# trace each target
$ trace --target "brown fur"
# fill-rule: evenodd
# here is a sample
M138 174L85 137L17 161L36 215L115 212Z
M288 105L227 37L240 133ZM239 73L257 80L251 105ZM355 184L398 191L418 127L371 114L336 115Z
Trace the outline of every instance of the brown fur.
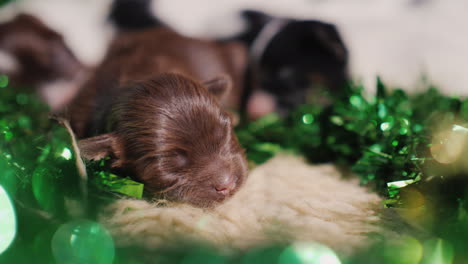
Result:
M228 113L222 109L218 100L227 99L225 95L231 86L239 86L242 68L238 58L233 58L228 54L242 54L242 47L234 43L222 44L183 37L168 29L160 27L139 32L121 33L112 44L107 56L92 78L84 86L82 90L69 109L71 123L79 138L94 136L80 141L83 157L90 159L98 159L108 155L112 157L114 167L123 169L145 184L147 190L173 200L187 202L200 207L207 207L219 203L232 195L244 181L247 173L247 168L243 150L239 145L232 128L232 122Z
M19 65L19 69L14 72L5 72L16 85L35 87L48 81L60 79L73 79L77 71L81 70L83 66L76 58L66 45L61 35L50 29L39 20L31 15L21 14L7 23L0 24L0 50L8 53L16 59Z
M10 78L11 84L16 88L34 89L44 102L48 104L52 111L57 111L69 103L76 94L80 85L88 73L88 69L83 65L79 61L67 46L61 35L50 29L39 20L32 16L24 14L20 14L12 20L6 23L0 24L0 74L7 74Z
M95 111L95 107L110 101L102 95L113 94L120 84L133 80L140 80L147 79L162 73L179 73L191 78L201 81L209 80L226 73L233 79L233 88L226 98L222 98L222 104L227 108L236 108L240 105L241 83L246 61L246 51L243 45L234 42L221 44L210 41L188 38L180 35L166 28L159 27L142 31L120 33L113 42L105 59L95 72L94 77L90 79L73 104L71 110L73 124L77 134L81 137L92 135L97 132L90 121Z

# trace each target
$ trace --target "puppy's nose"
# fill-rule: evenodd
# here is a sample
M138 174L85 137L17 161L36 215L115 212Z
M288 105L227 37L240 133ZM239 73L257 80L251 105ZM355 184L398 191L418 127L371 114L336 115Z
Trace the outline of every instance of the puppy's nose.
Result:
M229 192L228 188L224 187L215 187L216 191L220 194L225 195L229 194Z
M214 185L214 187L217 193L224 195L228 195L235 188L236 184L234 180L230 177L224 177L221 181Z

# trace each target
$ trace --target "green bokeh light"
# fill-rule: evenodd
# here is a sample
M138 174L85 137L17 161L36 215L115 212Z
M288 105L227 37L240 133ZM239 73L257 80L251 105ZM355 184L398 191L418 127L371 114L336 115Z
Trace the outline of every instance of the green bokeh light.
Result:
M423 248L420 242L414 238L409 236L404 236L397 240L398 241L393 241L388 245L384 248L385 264L414 264L419 263L422 257L423 253Z
M424 246L424 256L420 264L452 264L454 257L454 249L452 245L447 241L440 239L433 239L425 242L423 246Z
M14 136L12 132L8 130L4 130L3 132L5 141L9 141L12 140L13 136Z
M4 88L8 86L9 80L8 76L4 75L1 75L0 73L0 88ZM1 0L0 2L1 4Z
M16 235L16 218L14 208L12 203L7 193L0 184L0 222L1 220L0 229L0 254L7 250L13 241Z
M70 160L72 157L72 153L69 148L64 148L61 154L61 158L62 157L67 160Z
M380 128L382 131L386 131L390 129L391 127L389 122L385 122L381 124Z
M87 220L77 220L63 225L57 230L52 239L52 251L57 263L64 264L109 264L113 263L115 252L114 242L108 231L99 224L95 222Z
M16 97L16 102L20 105L26 105L28 103L29 99L27 95L25 94L18 94Z
M297 242L286 248L281 254L279 258L279 264L342 264L338 258L334 252L328 247L318 243L312 242Z
M354 95L352 96L351 96L349 100L351 104L355 107L359 107L358 108L362 106L363 102L363 100L358 96Z
M312 124L314 122L314 118L312 114L305 114L304 116L303 114L302 120L304 124Z

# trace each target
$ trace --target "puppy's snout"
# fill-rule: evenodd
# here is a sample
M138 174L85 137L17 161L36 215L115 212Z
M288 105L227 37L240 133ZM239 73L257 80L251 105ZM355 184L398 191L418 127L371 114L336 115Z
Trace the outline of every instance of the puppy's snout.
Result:
M234 190L236 186L236 182L235 181L232 177L228 176L224 176L226 177L222 177L219 182L214 185L214 190L215 188L216 192L222 195L228 195Z

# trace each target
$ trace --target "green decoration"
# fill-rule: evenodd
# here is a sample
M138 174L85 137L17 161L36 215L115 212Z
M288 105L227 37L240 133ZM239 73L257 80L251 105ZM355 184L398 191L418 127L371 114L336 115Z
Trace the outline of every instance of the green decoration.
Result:
M31 245L31 250L35 259L36 263L50 263L53 259L51 244L52 239L58 227L54 225L50 226L44 227L35 235Z
M8 163L7 158L3 157L4 158L0 157L0 173L1 171L2 175L0 178L0 185L2 185L5 190L9 193L11 197L15 197L16 192L18 187L18 180L14 173L14 170L10 169Z
M96 264L110 264L114 261L115 252L114 243L110 235L107 230L97 223L89 220L76 220L63 225L57 230L52 239L52 251L57 263L64 264L87 264L91 263Z
M0 184L0 217L1 221L0 228L0 254L7 250L15 238L16 234L16 220L15 211L12 203L7 193L4 188Z
M190 252L184 257L180 263L181 264L227 264L227 262L226 258L216 252L217 251L206 249L197 249Z
M141 199L143 195L144 185L140 183L134 181L129 178L123 178L116 175L112 173L104 171L94 171L95 180L95 184L101 189L109 191L114 192L128 196Z
M444 240L420 240L424 247L421 264L444 263L468 260L467 225L468 167L464 162L468 157L468 145L456 143L465 140L468 124L468 99L445 96L433 88L418 94L408 95L402 90L388 90L379 80L376 96L367 96L359 85L350 85L345 93L329 99L334 103L329 105L302 105L284 119L273 114L254 122L245 123L235 129L239 140L246 149L250 163L262 164L281 151L301 155L314 163L331 162L350 170L360 178L361 182L388 198L384 204L388 207L417 207L434 218L426 231L432 237L439 237ZM112 171L107 160L87 164L88 178L88 195L83 202L79 189L80 181L76 168L74 152L66 130L48 118L49 110L31 93L16 91L10 87L8 77L0 75L0 178L0 183L13 201L16 215L19 224L14 242L0 257L0 263L33 263L37 261L44 263L58 263L111 263L114 256L113 242L105 230L93 221L77 220L77 217L95 220L103 206L125 196L142 199L144 186ZM127 254L116 254L116 263L145 263L144 259L155 255L165 263L303 263L312 259L318 263L340 263L334 252L321 245L313 243L297 243L286 248L281 245L251 251L227 258L215 250L197 250L196 246L183 246L168 255L158 249L143 258L137 255L145 249L127 250ZM367 263L408 263L419 259L421 246L417 240L408 238L396 244L386 243L378 244L343 261L348 264ZM405 258L394 260L397 251L401 251ZM417 193L418 202L412 200L412 193ZM6 230L1 222L0 232ZM51 239L53 255L50 248Z
M420 264L452 264L454 259L454 250L452 245L448 242L441 239L431 239L433 240L426 241L423 246L424 246L424 256Z
M8 86L9 80L8 76L0 74L0 88L4 88ZM0 7L2 4L2 0L0 0Z
M46 211L55 212L59 211L62 206L63 208L64 196L63 191L57 183L60 182L60 178L63 176L63 172L57 167L52 167L41 165L33 172L32 181L32 188L34 196L41 207Z
M411 264L420 263L423 253L423 248L420 242L416 239L412 237L407 236L403 236L395 241L391 241L389 245L384 248L383 252L386 264Z
M439 127L461 127L468 119L461 119L468 116L468 103L459 99L443 96L433 88L424 93L409 96L402 90L388 91L379 80L377 97L370 97L365 95L361 86L349 86L348 95L331 99L335 102L330 106L303 105L283 120L273 114L252 123L245 124L237 129L239 140L246 149L248 158L259 165L281 151L289 151L303 155L312 162L333 162L347 166L360 177L363 184L371 184L380 194L397 197L399 187L389 184L405 181L409 185L425 179L424 169L427 164L436 164L430 152L431 138ZM454 148L442 142L445 148L452 150Z
M267 247L265 248L253 249L245 254L242 259L241 264L265 264L278 263L278 260L281 253L283 249L282 247Z
M313 242L298 242L300 243L295 243L285 249L282 253L279 258L278 264L329 264L341 264L341 262L333 251L329 248L321 244Z

